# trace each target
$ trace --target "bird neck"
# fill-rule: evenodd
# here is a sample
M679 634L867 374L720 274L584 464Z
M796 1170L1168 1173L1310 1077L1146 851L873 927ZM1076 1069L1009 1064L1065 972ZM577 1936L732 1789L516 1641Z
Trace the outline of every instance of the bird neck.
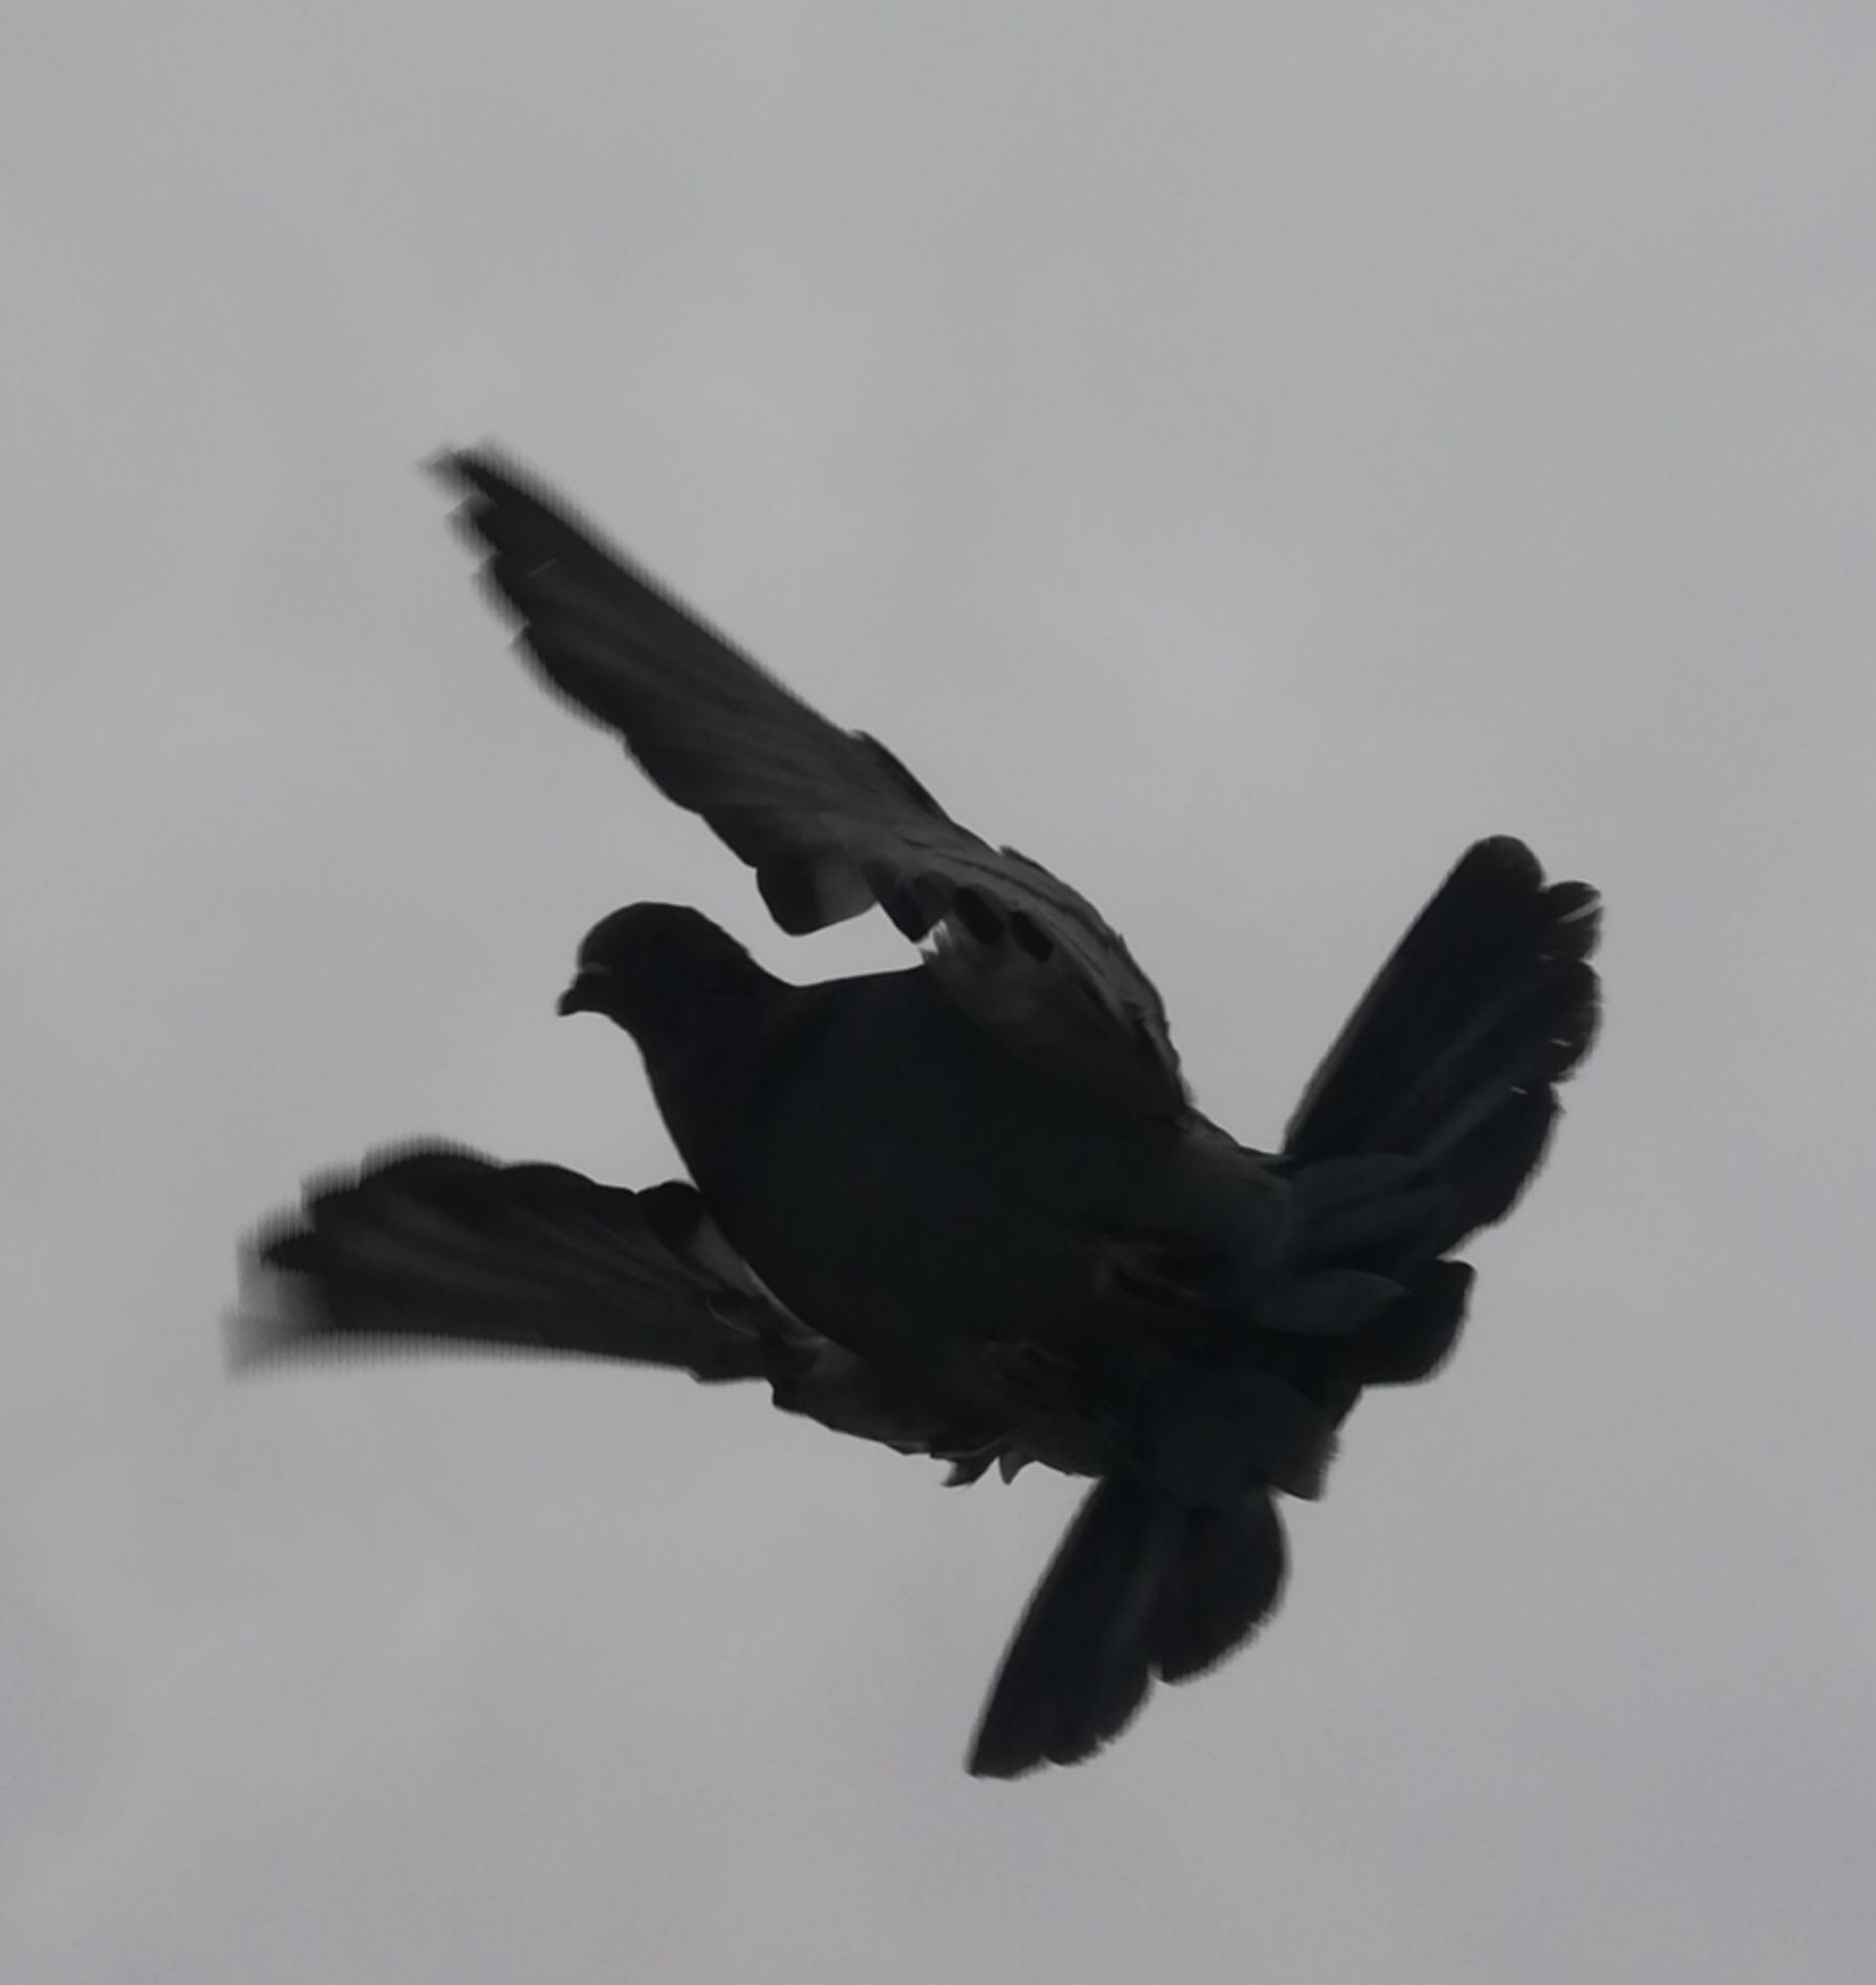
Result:
M650 1065L706 1055L737 1033L756 1026L780 996L792 990L743 954L714 953L662 955L652 969L638 971L620 992L611 1016L631 1034Z
M812 989L799 989L755 969L733 985L719 981L694 987L687 997L672 987L669 999L633 1029L659 1111L694 1180L707 1196L734 1185L724 1168L735 1170L757 1141L775 1089L793 1072Z

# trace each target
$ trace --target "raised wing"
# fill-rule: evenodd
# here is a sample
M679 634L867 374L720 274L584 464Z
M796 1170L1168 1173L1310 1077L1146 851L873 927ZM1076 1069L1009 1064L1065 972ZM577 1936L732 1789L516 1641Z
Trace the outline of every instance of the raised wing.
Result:
M1177 1115L1186 1101L1161 999L1123 942L1085 899L1028 858L994 847L954 821L892 753L871 737L834 727L518 474L485 453L448 455L437 470L465 494L459 522L486 555L485 583L521 625L521 644L551 684L618 736L664 795L700 816L755 871L763 898L782 929L801 934L851 917L877 901L906 938L929 945L928 964L960 1009L1022 1057L1135 1112Z

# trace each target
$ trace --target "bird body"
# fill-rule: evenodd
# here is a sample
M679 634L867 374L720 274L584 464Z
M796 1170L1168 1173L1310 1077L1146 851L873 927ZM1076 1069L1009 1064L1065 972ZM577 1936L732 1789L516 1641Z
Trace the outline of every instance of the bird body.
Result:
M1203 1329L1221 1355L1256 1324L1195 1287L1183 1304L1205 1320L1167 1338L1104 1287L1103 1265L1121 1236L1221 1265L1211 1279L1223 1290L1278 1262L1288 1190L1269 1166L1191 1111L1176 1119L1132 1115L1024 1063L959 1014L929 974L914 968L794 988L767 973L694 911L646 905L626 911L595 935L615 966L581 971L582 997L640 1036L652 1092L688 1169L731 1247L792 1313L859 1356L916 1379L963 1416L995 1429L1008 1453L1086 1475L1121 1467L1192 1480L1197 1463L1183 1439L1155 1466L1154 1411L1123 1413L1121 1401L1158 1399L1191 1369L1189 1330ZM645 1000L618 990L633 980L668 981L674 956L706 955L724 986L716 997ZM1013 1369L996 1353L1009 1345L1043 1357ZM1266 1245L1235 1262L1230 1249L1248 1231ZM645 1021L647 1004L674 1022Z
M807 930L877 904L926 954L911 970L793 987L694 910L641 902L590 931L560 1009L603 1013L631 1034L690 1179L631 1193L550 1166L508 1166L434 1145L381 1158L309 1194L255 1249L246 1354L394 1339L555 1348L679 1367L704 1380L764 1379L778 1404L840 1431L950 1461L956 1482L1036 1462L1097 1480L1016 1629L972 1751L972 1771L1001 1778L1090 1755L1128 1723L1153 1679L1183 1680L1239 1646L1276 1604L1286 1565L1275 1495L1317 1496L1341 1426L1366 1388L1424 1379L1452 1350L1473 1280L1452 1250L1509 1211L1541 1159L1557 1113L1555 1088L1587 1052L1597 1019L1596 895L1582 883L1548 883L1523 844L1501 837L1470 849L1399 945L1323 1060L1275 1149L1252 1150L1205 1118L1186 1095L1158 992L1093 906L1047 870L961 828L883 745L828 724L514 473L483 455L447 459L493 588L547 681L617 735L663 792L702 816L746 863L785 929Z

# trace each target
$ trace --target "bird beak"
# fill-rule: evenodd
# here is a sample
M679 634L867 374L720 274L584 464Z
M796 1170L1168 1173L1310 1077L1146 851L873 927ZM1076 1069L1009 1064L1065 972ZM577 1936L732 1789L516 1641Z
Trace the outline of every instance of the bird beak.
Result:
M557 1011L561 1017L584 1011L600 1010L603 1003L603 982L607 975L593 968L582 968L557 1002Z

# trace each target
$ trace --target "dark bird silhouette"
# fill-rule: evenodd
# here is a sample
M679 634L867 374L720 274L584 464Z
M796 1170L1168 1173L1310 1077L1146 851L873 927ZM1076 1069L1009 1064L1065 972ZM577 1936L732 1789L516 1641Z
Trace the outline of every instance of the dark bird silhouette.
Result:
M969 1756L973 1773L1000 1778L1089 1757L1129 1722L1155 1676L1176 1682L1219 1662L1273 1612L1285 1575L1276 1495L1317 1496L1340 1429L1365 1387L1421 1381L1453 1348L1473 1279L1453 1251L1510 1210L1541 1159L1557 1114L1556 1086L1582 1059L1596 1030L1597 896L1582 882L1549 882L1518 840L1485 839L1467 852L1388 960L1312 1078L1276 1149L1244 1147L1191 1105L1157 991L1093 906L1043 867L961 827L885 746L830 725L511 468L480 453L438 464L464 497L460 520L535 667L749 865L778 924L805 933L877 905L924 954L912 969L801 987L778 981L697 911L644 903L610 914L586 937L560 1010L600 1012L631 1034L691 1180L627 1192L550 1165L508 1165L440 1145L404 1149L320 1185L254 1243L235 1343L240 1360L382 1340L503 1344L671 1366L704 1381L763 1380L778 1406L845 1432L950 1462L955 1482L1038 1462L1095 1482L1012 1637Z

